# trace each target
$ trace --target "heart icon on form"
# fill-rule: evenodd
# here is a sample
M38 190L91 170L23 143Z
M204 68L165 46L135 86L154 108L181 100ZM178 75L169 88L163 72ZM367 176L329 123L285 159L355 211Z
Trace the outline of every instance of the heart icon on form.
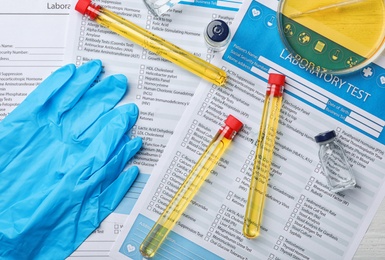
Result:
M254 8L252 10L252 14L254 17L259 16L261 12L258 10Z
M136 247L130 244L128 244L127 247L128 252L130 253L134 251L135 251L136 248L134 248Z

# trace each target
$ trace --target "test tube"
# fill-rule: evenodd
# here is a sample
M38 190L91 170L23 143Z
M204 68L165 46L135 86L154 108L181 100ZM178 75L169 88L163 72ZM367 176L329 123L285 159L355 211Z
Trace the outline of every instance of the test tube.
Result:
M98 5L91 3L91 0L79 0L75 8L78 11L84 15L88 15L93 20L99 24L122 36L164 58L195 74L196 75L216 85L221 86L225 84L227 76L225 71L211 64L165 40L110 11Z
M248 238L255 238L260 234L260 230L265 199L269 177L275 142L282 101L283 87L285 80L285 75L270 73L268 81L268 87L266 92L260 127L254 163L251 179L249 192L244 220L243 231L244 235Z
M147 258L153 257L186 208L221 157L230 144L237 132L242 128L243 124L233 116L229 115L225 121L224 125L216 134L193 168L184 181L154 225L140 246L140 251L143 256Z

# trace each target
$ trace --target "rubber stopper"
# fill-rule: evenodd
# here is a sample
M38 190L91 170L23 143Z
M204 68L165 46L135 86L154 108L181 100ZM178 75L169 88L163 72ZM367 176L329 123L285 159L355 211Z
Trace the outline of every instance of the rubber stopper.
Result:
M231 128L233 130L237 132L239 132L243 126L243 123L236 118L230 114L225 121L225 124Z
M268 83L272 85L283 86L285 83L285 76L281 74L274 73L270 73L269 76Z
M75 8L75 10L79 12L84 15L87 13L87 9L91 4L91 0L79 0L76 5Z
M206 32L207 34L208 39L213 42L218 43L224 42L228 37L230 32L229 27L224 21L220 20L213 20L208 24Z
M329 131L327 131L319 134L316 136L315 137L315 141L318 143L324 142L334 138L336 137L336 132L333 130Z

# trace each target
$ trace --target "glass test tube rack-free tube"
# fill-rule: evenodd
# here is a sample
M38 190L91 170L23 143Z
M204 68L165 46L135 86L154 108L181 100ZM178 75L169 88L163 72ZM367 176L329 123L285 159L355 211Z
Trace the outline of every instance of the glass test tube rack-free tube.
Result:
M225 84L227 76L225 71L202 59L161 38L137 25L106 9L98 5L94 4L89 0L79 0L75 8L78 11L84 15L88 15L92 20L118 34L162 57L174 63L200 77L216 85L221 86Z
M140 246L140 251L143 256L147 258L153 257L156 253L161 245L175 225L208 176L213 169L217 164L235 136L240 131L244 124L230 114L225 121L224 126L219 130L184 181L161 215Z

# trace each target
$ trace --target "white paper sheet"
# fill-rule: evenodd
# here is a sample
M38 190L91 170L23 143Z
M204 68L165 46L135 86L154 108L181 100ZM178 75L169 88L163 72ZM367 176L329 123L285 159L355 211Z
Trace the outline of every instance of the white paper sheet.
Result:
M185 108L189 103L201 79L176 65L164 60L152 53L90 20L72 9L70 19L66 44L66 61L79 65L91 59L102 59L105 75L121 73L128 77L129 89L127 94L121 103L135 103L139 106L140 116L130 135L143 137L144 147L131 163L131 165L138 165L140 169L140 175L119 206L102 224L100 228L91 235L71 257L87 256L101 259L108 258L109 251L124 222L125 218L130 212L156 165ZM193 53L203 59L210 61L214 55L205 44L203 36L204 27L213 19L219 18L231 24L235 14L242 1L220 1L216 2L200 1L184 1L177 5L161 18L156 18L151 15L142 1L128 0L124 1L95 1L94 3L112 11L184 49Z
M35 1L20 0L16 1L3 1L0 12L0 33L1 37L0 42L0 120L10 113L42 80L59 67L63 65L65 35L68 16L71 6L68 1Z
M112 256L121 259L142 259L139 246L203 150L228 114L232 114L245 123L244 128L235 138L231 146L187 209L153 259L351 259L355 252L385 194L385 136L384 132L385 114L381 108L385 100L385 62L380 59L354 74L342 76L333 76L320 73L312 73L285 50L279 38L276 16L277 1L262 0L258 1L246 0L239 12L232 28L235 35L223 57L216 57L213 62L224 67L230 77L226 86L222 88L202 82L185 112L146 187L114 245ZM269 72L277 72L287 75L286 87L265 207L261 235L255 239L246 239L242 234L243 219L253 164L254 154L267 78ZM348 156L358 183L356 188L335 194L328 190L318 157L318 147L313 138L317 133L335 129Z

